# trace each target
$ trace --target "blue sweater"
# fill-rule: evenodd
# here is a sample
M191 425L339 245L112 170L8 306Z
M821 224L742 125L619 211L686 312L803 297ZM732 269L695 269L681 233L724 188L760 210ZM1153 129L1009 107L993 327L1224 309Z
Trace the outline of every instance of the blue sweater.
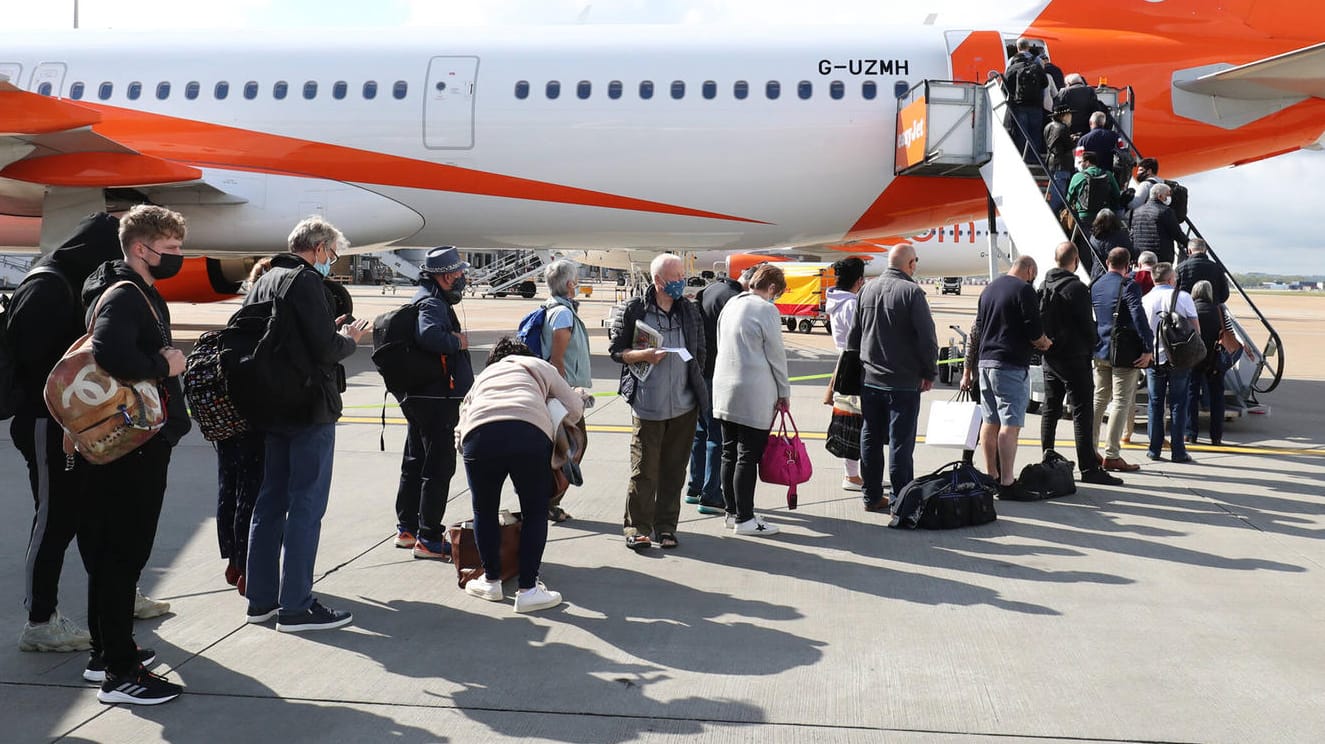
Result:
M980 295L975 328L978 339L978 357L980 367L1007 368L1029 368L1033 349L1031 342L1044 335L1039 312L1037 296L1029 283L1007 274L993 280Z

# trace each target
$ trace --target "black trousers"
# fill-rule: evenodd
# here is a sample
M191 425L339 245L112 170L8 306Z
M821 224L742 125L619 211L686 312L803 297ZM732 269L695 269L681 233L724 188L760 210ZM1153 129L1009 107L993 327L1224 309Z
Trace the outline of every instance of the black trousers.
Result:
M221 556L242 572L246 567L250 526L255 503L263 481L266 437L263 432L251 431L216 443L218 458L218 492L217 515L218 544Z
M519 589L533 588L537 580L548 534L547 505L554 487L550 464L552 444L542 430L524 421L501 420L482 425L470 432L463 443L464 462L472 497L475 538L486 576L490 580L498 580L502 571L500 548L501 536L498 517L503 485L510 478L518 496L522 517L519 547Z
M81 553L88 576L88 621L94 650L102 653L109 671L117 676L132 673L138 664L132 624L137 582L152 550L165 491L172 446L160 435L126 456L106 465L87 465L87 484L82 497L78 537Z
M47 622L56 609L58 601L58 584L68 546L77 534L79 499L87 466L78 457L72 470L65 470L66 459L63 450L63 430L52 419L17 415L11 423L10 429L13 442L27 463L29 481L34 503L34 514L26 556L25 571L25 602L29 623Z
M406 397L400 405L408 423L407 434L402 457L401 473L396 501L397 527L429 541L441 541L445 535L444 518L451 480L456 470L456 451L453 433L458 422L461 399Z
M1041 413L1041 438L1043 451L1054 448L1058 420L1063 412L1065 394L1071 394L1071 413L1078 466L1082 472L1098 467L1095 439L1093 429L1094 414L1093 409L1094 387L1092 366L1089 356L1078 359L1052 359L1045 357L1043 366L1046 398Z
M735 515L738 522L745 522L754 517L754 495L758 481L758 467L768 441L770 430L755 428L723 420L721 424L723 435L721 470L722 491L727 513Z

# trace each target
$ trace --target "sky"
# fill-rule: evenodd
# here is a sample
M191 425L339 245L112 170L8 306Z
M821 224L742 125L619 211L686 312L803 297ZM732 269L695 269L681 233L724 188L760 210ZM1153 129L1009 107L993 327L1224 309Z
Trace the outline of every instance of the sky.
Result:
M80 0L81 28L289 28L375 26L380 27L580 23L815 24L925 21L928 14L937 13L936 24L969 29L980 18L991 18L988 0L929 0L925 3L899 4L868 0L614 0L375 0L371 3L345 0ZM1325 211L1325 190L1312 175L1325 165L1325 152L1300 152L1246 165L1185 177L1182 182L1189 188L1192 218L1214 249L1235 272L1325 274L1325 263L1314 252L1320 245L1312 229ZM74 0L0 0L0 18L5 18L5 30L70 28ZM1012 0L998 5L1003 18L1034 9L1040 3Z

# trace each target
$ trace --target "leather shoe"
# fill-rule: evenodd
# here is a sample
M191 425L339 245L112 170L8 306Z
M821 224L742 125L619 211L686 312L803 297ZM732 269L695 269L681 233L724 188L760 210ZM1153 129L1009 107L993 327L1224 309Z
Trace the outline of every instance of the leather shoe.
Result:
M1117 486L1123 484L1123 479L1110 475L1103 470L1098 468L1094 468L1084 472L1081 477L1081 481L1088 484Z
M1134 472L1140 469L1140 465L1131 464L1120 458L1104 458L1102 465L1103 469L1107 471L1124 472Z
M888 497L884 497L870 503L866 503L864 507L866 512L889 512L890 508L890 503Z

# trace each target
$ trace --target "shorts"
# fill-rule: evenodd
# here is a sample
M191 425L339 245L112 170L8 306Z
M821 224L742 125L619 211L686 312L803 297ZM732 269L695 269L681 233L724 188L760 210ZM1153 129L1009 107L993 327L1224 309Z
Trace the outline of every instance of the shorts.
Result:
M982 415L984 423L1020 427L1024 426L1030 391L1028 368L979 368L979 383Z

